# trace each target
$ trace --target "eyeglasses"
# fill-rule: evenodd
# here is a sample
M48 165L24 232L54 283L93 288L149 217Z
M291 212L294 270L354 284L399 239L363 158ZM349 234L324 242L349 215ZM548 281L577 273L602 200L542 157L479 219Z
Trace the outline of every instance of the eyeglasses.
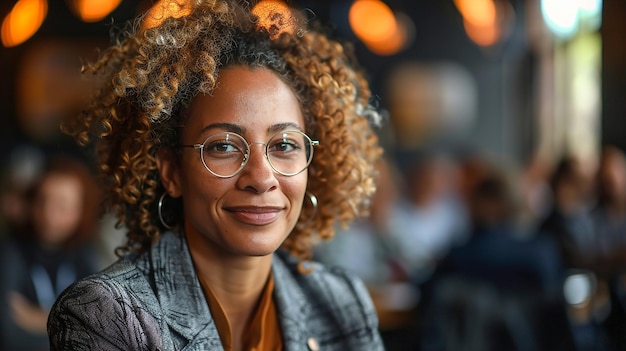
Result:
M202 144L180 145L180 147L188 147L198 149L204 166L211 174L221 178L229 178L238 174L246 165L250 157L250 149L253 144L265 145L265 157L273 170L279 174L286 176L294 176L305 170L311 163L313 156L313 146L319 145L319 141L313 141L304 132L293 130L291 131L282 131L272 136L267 143L254 142L248 143L241 135L231 132L221 132L209 136Z

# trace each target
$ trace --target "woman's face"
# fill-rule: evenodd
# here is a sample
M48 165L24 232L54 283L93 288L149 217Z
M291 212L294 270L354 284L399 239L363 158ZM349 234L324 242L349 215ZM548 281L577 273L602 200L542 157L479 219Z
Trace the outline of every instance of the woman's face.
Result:
M53 174L46 177L41 184L32 206L33 222L38 237L44 244L51 245L56 245L61 244L71 237L75 232L80 222L83 211L83 189L80 181L74 177L62 174Z
M220 178L208 172L202 163L198 149L183 148L181 161L172 167L172 174L161 169L162 181L172 197L182 196L186 234L202 241L205 249L227 256L262 256L270 254L278 248L293 229L300 214L307 183L307 171L288 178L273 171L264 154L266 148L258 143L265 143L277 132L294 129L304 131L304 121L298 100L290 88L269 70L260 68L252 69L237 66L221 69L217 87L212 95L198 95L192 102L182 132L182 145L202 144L207 137L220 132L237 132L250 144L250 158L241 172L230 178Z

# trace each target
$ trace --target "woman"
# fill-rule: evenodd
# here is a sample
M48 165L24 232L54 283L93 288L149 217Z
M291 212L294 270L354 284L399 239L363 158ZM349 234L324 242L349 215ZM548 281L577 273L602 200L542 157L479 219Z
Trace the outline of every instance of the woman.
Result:
M105 85L82 119L67 127L85 144L95 135L99 140L99 166L109 183L111 205L128 231L128 241L117 264L71 287L58 299L47 325L53 350L113 349L134 350L301 350L305 349L382 350L375 311L362 282L344 272L331 271L309 261L314 241L332 238L335 221L346 223L365 212L369 196L373 193L374 163L381 153L366 116L376 115L367 105L370 92L362 75L350 66L352 62L340 44L304 27L288 33L281 23L295 24L287 14L266 28L239 1L196 1L181 8L177 15L147 26L148 14L142 27L103 54L87 71L103 76Z
M2 319L0 323L0 348L4 350L48 350L48 338L46 334L46 324L49 311L59 294L72 283L96 271L96 263L88 240L96 228L99 204L99 196L93 176L88 168L79 161L67 156L54 156L46 165L26 195L26 201L28 205L27 225L23 233L13 233L11 240L0 247L1 266L0 277Z

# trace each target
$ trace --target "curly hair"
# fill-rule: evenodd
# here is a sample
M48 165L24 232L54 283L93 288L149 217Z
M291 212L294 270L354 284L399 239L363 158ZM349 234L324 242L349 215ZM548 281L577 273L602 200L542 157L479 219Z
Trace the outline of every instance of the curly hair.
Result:
M317 240L332 238L336 224L347 225L352 219L366 214L370 198L374 191L375 163L382 153L372 126L376 111L369 107L370 93L367 82L348 47L320 32L303 26L295 32L276 35L276 28L264 28L250 11L249 5L233 0L196 0L188 14L179 18L169 17L153 28L142 28L140 22L120 40L101 54L100 58L84 68L84 74L91 74L104 80L91 105L77 118L63 127L83 145L96 141L98 165L109 190L107 204L127 230L127 244L116 253L143 252L164 228L157 215L156 203L163 191L156 164L156 154L162 148L174 150L179 141L179 127L184 125L185 112L194 96L199 93L210 94L215 87L220 69L233 65L269 68L293 90L300 102L307 132L320 143L309 169L308 191L316 195L319 204L316 211L312 206L304 206L295 228L283 244L283 248L303 260L311 258L311 247ZM183 222L181 209L168 214L177 224Z

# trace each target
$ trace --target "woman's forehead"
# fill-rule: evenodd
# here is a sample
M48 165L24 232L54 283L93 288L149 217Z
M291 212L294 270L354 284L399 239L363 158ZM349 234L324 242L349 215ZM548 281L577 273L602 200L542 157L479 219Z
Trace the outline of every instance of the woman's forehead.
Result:
M304 128L304 120L300 103L292 89L270 70L262 68L249 68L236 66L222 70L218 79L218 83L212 94L200 94L192 100L184 127L199 131L205 131L214 127L221 128L227 125L238 126L242 132L261 131L276 131L276 126L288 125L300 130Z

